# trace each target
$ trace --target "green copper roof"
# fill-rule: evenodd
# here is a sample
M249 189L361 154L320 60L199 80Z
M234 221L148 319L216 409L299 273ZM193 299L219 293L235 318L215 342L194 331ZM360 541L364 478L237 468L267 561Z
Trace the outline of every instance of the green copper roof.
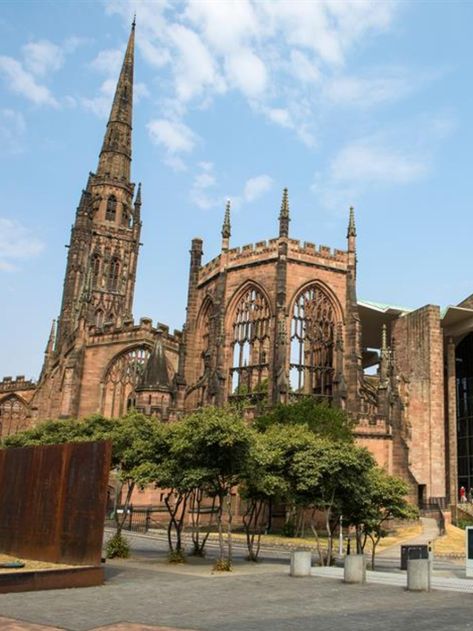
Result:
M397 305L376 302L372 301L364 300L359 300L358 303L361 306L365 306L370 308L374 308L380 311L386 312L390 310L406 313L413 310L410 308L404 307Z

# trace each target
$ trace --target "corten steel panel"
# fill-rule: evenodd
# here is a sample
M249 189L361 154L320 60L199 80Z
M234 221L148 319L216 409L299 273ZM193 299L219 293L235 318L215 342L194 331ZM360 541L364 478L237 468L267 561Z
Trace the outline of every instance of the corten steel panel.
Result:
M87 442L4 450L0 450L0 551L26 558L62 563L91 565L100 563L108 479L111 457L111 442Z

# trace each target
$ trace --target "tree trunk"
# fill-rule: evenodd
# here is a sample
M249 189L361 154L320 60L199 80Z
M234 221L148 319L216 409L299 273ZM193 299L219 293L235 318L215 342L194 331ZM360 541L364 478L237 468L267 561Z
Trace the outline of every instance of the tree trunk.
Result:
M193 492L191 498L192 535L193 554L197 556L204 556L204 549L209 536L215 505L215 496L213 497L211 511L207 531L201 539L201 512L203 497L203 491L197 488Z
M233 518L232 512L232 508L231 501L232 497L231 494L231 490L229 490L226 497L227 507L227 536L228 556L228 560L231 565L232 561L232 516Z
M219 561L223 561L224 557L224 548L223 525L222 521L223 513L223 496L219 493L218 498L219 503L217 517L218 530L219 544Z
M133 481L127 479L127 492L124 505L123 506L123 511L120 516L116 510L115 513L116 535L121 537L121 533L124 527L125 521L128 515L128 512L132 495L135 485Z

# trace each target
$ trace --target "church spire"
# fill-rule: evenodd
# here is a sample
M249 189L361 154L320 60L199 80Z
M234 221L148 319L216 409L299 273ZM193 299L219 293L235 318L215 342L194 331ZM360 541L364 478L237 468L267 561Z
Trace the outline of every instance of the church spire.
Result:
M222 250L227 250L229 246L229 240L231 236L231 225L230 218L231 204L230 200L227 200L226 205L224 219L221 232L222 238Z
M97 172L97 176L129 183L130 179L132 115L133 105L134 43L135 39L135 19L132 26L124 59L118 81L100 154Z
M279 219L279 237L288 237L289 231L289 224L290 220L289 211L288 188L284 188Z

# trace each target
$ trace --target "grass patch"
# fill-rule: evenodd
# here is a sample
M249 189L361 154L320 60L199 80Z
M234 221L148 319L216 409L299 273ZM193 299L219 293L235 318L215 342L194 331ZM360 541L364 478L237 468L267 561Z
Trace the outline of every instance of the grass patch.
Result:
M465 554L465 531L451 524L446 524L446 533L444 536L437 538L434 542L434 554L446 555L451 554Z

